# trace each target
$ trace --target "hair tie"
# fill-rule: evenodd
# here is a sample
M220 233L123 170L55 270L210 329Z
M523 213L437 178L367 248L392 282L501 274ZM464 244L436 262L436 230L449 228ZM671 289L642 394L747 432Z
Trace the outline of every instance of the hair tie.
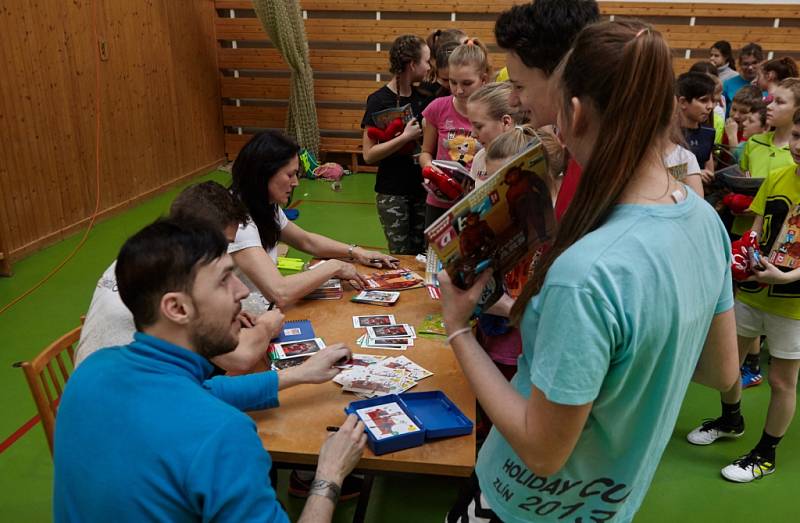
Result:
M465 41L464 45L469 46L475 45L474 44L474 40L471 38L470 38Z
M650 31L651 30L647 27L644 27L637 32L634 38L638 38L639 37L645 33L649 33Z

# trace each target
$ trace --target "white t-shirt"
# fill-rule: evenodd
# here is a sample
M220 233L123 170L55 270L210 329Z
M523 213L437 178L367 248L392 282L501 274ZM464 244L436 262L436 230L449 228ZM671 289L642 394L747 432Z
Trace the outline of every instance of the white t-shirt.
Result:
M470 172L471 177L475 180L475 187L481 186L488 178L488 174L486 171L486 149L484 148L479 151L474 157Z
M98 281L82 330L75 356L75 363L76 367L87 357L99 349L114 346L126 345L131 343L136 330L131 313L121 300L118 292L115 271L116 259L106 270Z
M240 224L233 242L228 245L228 253L231 254L252 247L263 247L257 226L251 218L244 224ZM255 293L261 294L257 287L244 273L237 269L236 274L251 291L251 297L255 297ZM289 222L282 209L278 207L277 214L279 226L281 231L287 226ZM265 251L277 266L277 244ZM245 307L250 313L257 309Z
M260 237L258 228L253 220L249 219L246 224L240 224L233 242L228 245L228 253L231 254L252 247L263 247ZM289 222L282 209L278 206L277 214L279 226L281 231L287 226ZM271 248L267 252L273 262L277 264L277 244Z
M665 165L674 178L679 181L684 181L687 176L695 175L699 175L701 171L695 155L687 149L677 144L672 151L664 158Z

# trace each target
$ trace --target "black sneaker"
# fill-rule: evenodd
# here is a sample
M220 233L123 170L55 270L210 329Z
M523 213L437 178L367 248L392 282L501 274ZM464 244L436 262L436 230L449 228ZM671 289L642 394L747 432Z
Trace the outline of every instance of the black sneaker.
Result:
M687 436L687 440L691 443L697 445L708 445L721 438L737 438L744 434L744 420L741 416L739 425L730 425L724 422L722 417L710 420L705 420L701 426L694 429Z
M292 470L290 475L288 489L288 494L294 497L305 498L309 497L309 492L312 479L307 480L303 479L298 475L296 470ZM340 502L356 498L360 495L363 482L362 478L351 474L346 477L341 488L341 492L339 498Z
M748 454L736 460L731 464L721 469L721 475L730 481L744 483L756 480L773 473L775 470L775 465L774 460L768 460L759 455L754 449Z

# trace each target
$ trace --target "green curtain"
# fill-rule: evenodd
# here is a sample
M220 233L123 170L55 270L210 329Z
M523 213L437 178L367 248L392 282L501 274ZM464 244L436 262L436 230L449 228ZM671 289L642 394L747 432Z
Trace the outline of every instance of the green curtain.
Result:
M291 69L289 108L286 126L286 132L295 138L301 146L311 151L317 156L319 152L319 130L314 98L313 76L310 65L308 47L300 6L297 0L254 0L255 11L270 39Z

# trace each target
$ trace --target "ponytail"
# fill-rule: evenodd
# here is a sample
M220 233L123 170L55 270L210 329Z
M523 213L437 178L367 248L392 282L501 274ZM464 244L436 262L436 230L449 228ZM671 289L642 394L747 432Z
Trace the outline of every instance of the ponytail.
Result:
M479 74L488 76L491 72L491 67L488 56L488 51L485 45L477 38L468 38L466 41L454 49L450 55L448 61L449 67L469 65L476 68Z
M778 82L788 78L794 78L798 77L798 68L796 62L791 57L786 56L770 60L761 65L762 72L773 72L775 75L775 81Z
M584 170L575 196L564 216L551 247L542 257L511 311L512 321L519 322L530 299L542 289L549 268L566 249L603 224L620 198L630 178L657 143L666 137L672 118L674 102L674 78L670 48L660 34L649 26L635 21L600 22L587 27L577 37L573 47L560 66L560 87L563 93L563 113L568 121L571 98L576 97L597 113L603 138L596 142Z
M725 59L728 65L732 70L736 70L735 61L733 57L733 53L732 48L729 42L724 40L722 40L714 43L711 47L711 49L717 49L720 53Z

